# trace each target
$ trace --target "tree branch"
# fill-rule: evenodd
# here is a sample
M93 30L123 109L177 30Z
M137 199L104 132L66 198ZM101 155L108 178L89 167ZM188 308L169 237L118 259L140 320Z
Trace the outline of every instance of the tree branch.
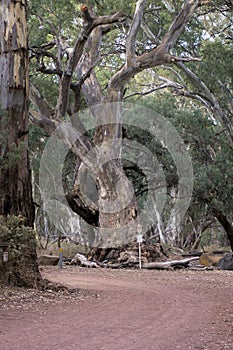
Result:
M102 26L98 26L100 27L95 28L92 33L87 44L87 49L88 47L89 52L83 56L81 61L77 68L78 78L86 75L89 70L90 74L82 86L82 90L84 94L87 105L89 106L94 114L92 107L103 102L104 96L100 85L95 73L94 68L97 62L100 61L99 55L100 45L102 40L103 32L105 32L105 28Z
M229 138L230 137L231 141L233 141L233 126L231 121L221 108L218 102L218 101L214 95L200 78L193 72L181 62L176 62L176 66L180 68L186 75L194 86L197 87L200 93L196 93L193 95L196 95L206 101L205 104L207 103L209 107L209 109L213 111L213 113L217 115L222 121L228 133ZM188 96L191 97L193 96Z
M153 34L149 27L148 27L146 23L142 22L141 27L144 32L146 35L153 43L157 45L160 44L159 36L160 32L160 29L158 34L157 36Z
M126 54L127 66L130 66L135 59L135 41L141 22L146 0L138 0L137 2L133 20L126 38Z
M29 97L32 103L36 105L38 108L41 115L46 117L46 118L50 119L53 114L54 116L54 111L52 107L49 104L46 98L37 90L35 86L31 83L30 86L29 93Z
M47 117L42 115L31 108L30 107L29 113L29 117L31 122L35 125L41 128L48 133L51 134L54 132L59 125L59 122L58 122Z
M119 13L117 13L111 16L105 16L99 17L95 19L86 26L84 28L79 35L74 47L73 53L71 53L70 58L61 78L60 82L59 95L56 108L56 119L61 120L65 115L67 110L69 97L69 91L73 73L76 68L78 63L82 56L84 48L88 38L91 33L97 26L110 24L117 23L121 22L125 20L125 16Z
M57 195L54 199L59 201L59 202L64 204L67 205L67 201L72 210L80 216L90 225L97 227L98 225L99 212L98 209L90 208L84 203L77 193L70 193L64 196Z
M156 74L156 78L164 83L158 84L152 84L149 90L145 91L135 92L131 94L126 96L124 99L126 99L137 95L140 96L145 96L154 92L161 89L170 88L182 90L183 88L183 86L176 82Z
M162 45L165 52L169 52L170 50L175 44L179 38L184 29L184 28L189 21L196 9L201 3L201 1L199 0L189 0L184 3L184 4L180 12L170 27L167 33L163 39L162 40L161 45Z
M169 54L169 50L173 47L176 42L193 14L195 10L200 4L200 0L188 0L183 6L179 14L174 21L171 26L167 33L158 46L149 52L147 52L136 58L134 62L130 65L125 64L120 71L117 72L112 78L109 83L108 92L110 95L114 93L114 91L122 91L126 83L134 76L141 71L145 69L161 65L165 63L174 63L177 59L175 57ZM178 57L177 60L180 60Z

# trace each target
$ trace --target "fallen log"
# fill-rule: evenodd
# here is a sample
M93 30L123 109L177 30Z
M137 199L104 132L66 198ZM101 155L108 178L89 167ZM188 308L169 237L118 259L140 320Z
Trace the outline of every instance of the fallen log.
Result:
M175 260L162 262L156 262L144 263L142 266L142 268L147 269L168 269L173 268L186 267L188 266L190 262L194 261L199 260L199 257L193 257L184 259L179 260Z
M97 268L99 267L97 263L93 261L89 261L86 257L85 255L77 253L72 260L71 259L70 265L75 265L79 264L80 266L92 268Z
M118 269L128 267L135 267L136 264L138 264L138 262L134 262L128 261L121 263L111 263L96 261L92 261L88 260L86 256L82 254L78 253L70 260L66 261L67 266L68 265L78 265L82 267L98 268L99 267L105 268Z
M93 268L98 268L99 267L97 263L90 261L86 260L88 261L81 262L80 265L80 266L84 267Z

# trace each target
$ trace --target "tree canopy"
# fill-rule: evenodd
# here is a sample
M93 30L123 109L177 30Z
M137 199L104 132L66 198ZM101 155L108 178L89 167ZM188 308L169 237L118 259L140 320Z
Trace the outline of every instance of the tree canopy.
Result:
M30 78L30 120L35 125L30 127L30 145L38 191L39 185L38 181L41 155L48 137L55 132L70 150L65 162L63 176L64 196L54 192L57 201L65 202L87 222L96 228L106 228L115 232L113 236L119 234L120 228L124 228L131 222L134 234L140 231L140 214L148 198L148 177L137 163L121 160L122 140L135 140L153 153L154 161L162 171L166 198L163 211L158 213L156 221L152 224L149 235L169 244L194 245L199 241L203 232L216 220L223 226L233 249L232 202L233 193L232 178L233 161L232 156L233 139L232 96L232 1L157 1L155 5L154 1L88 1L86 6L74 1L29 0L28 7ZM164 117L172 124L182 138L185 149L191 157L194 175L193 194L189 209L179 223L179 213L174 210L179 196L179 172L172 156L165 144L142 128L123 124L120 104L130 103L144 106ZM112 158L96 171L93 162L85 155L94 150L96 158L100 157L98 145L104 146L100 151ZM91 206L87 200L85 191L89 186L96 197ZM90 127L80 111L89 108ZM111 211L106 212L105 208L115 201ZM125 197L125 191L132 199L129 204ZM101 240L95 232L95 243ZM120 178L124 185L117 189ZM113 214L114 204L119 212ZM54 158L51 153L51 165Z

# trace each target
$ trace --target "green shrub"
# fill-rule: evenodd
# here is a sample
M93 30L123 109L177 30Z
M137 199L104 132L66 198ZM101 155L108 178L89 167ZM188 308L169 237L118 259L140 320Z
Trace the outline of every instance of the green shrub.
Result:
M0 215L0 242L8 243L8 248L7 248L9 260L5 263L1 262L0 267L0 278L2 282L19 286L35 287L38 281L40 276L37 263L36 248L36 243L35 232L29 227L24 226L24 218L20 215L18 216L9 216L6 218Z

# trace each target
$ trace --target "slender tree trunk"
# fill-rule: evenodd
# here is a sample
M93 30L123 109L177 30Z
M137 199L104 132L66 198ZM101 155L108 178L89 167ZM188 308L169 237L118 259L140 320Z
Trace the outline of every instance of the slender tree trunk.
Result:
M0 214L5 216L22 214L26 219L26 224L32 227L34 219L34 207L32 197L31 175L28 152L28 124L29 120L28 113L28 61L27 38L26 7L26 0L16 1L6 0L1 2L0 7L0 24L1 28L0 47L0 104L2 109L0 123L0 132L2 136L0 147Z
M233 225L230 221L225 214L220 211L216 209L213 209L213 211L214 215L219 222L223 227L227 235L230 245L232 252L233 250Z

